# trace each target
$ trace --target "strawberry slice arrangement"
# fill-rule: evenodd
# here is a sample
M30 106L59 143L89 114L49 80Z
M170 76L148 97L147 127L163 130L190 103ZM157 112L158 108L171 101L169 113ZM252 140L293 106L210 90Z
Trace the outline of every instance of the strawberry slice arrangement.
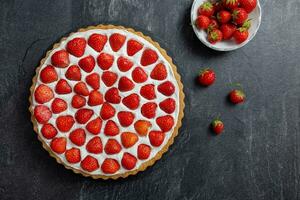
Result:
M257 0L219 0L217 1L208 1L203 3L198 9L197 16L198 16L195 22L197 28L201 30L205 30L207 33L207 39L211 44L215 44L221 41L227 41L232 39L238 44L240 44L247 40L249 36L249 29L251 26L251 19L248 19L248 15L256 8L257 4Z
M143 165L148 165L147 162L156 157L173 136L174 130L182 107L179 97L182 95L170 63L153 44L132 32L123 29L99 29L99 28L73 34L68 38L60 43L49 55L41 66L33 86L31 105L32 112L35 119L34 123L38 131L40 138L52 153L65 165L85 174L102 177L123 176L127 173L133 172Z

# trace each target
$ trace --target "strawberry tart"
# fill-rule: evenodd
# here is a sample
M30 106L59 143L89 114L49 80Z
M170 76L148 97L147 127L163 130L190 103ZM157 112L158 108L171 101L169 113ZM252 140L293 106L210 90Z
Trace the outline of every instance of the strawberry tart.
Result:
M82 29L63 39L50 50L37 68L31 89L30 104L30 110L34 127L43 146L56 160L67 168L84 175L103 179L125 177L146 169L157 161L173 142L174 138L178 133L183 115L184 103L183 87L178 74L172 60L160 46L150 38L139 32L119 26L107 25L99 25Z

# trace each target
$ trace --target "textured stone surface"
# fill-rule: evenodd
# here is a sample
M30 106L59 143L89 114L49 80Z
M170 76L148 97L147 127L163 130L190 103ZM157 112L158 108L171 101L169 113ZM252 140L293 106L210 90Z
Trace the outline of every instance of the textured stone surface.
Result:
M269 200L286 199L291 200L300 199L300 66L299 62L300 48L300 0L262 0L263 14L262 26L253 41L240 50L227 53L216 52L206 48L196 38L190 25L189 17L192 0L153 0L149 1L135 0L115 0L109 1L101 0L27 0L22 1L2 0L0 6L0 124L0 199L161 199L186 199ZM186 101L185 117L178 137L168 153L149 170L124 180L112 181L94 180L77 175L57 164L42 147L33 131L28 110L29 87L37 65L48 49L63 36L82 27L101 23L119 24L139 30L150 36L164 47L173 58L181 75L185 87ZM217 74L217 83L208 89L201 88L193 81L201 66L212 66ZM247 102L241 106L231 106L226 100L226 95L230 89L229 83L241 82L248 96ZM216 137L210 133L208 126L212 119L220 113L227 129L222 136Z

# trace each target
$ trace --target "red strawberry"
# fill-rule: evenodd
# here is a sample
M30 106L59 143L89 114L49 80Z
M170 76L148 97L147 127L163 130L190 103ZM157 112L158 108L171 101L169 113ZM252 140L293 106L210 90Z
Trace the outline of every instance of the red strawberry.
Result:
M58 78L57 72L56 72L54 67L50 65L48 65L43 69L41 70L40 74L40 78L43 83L50 83L55 81L59 79Z
M172 98L168 98L163 101L159 103L159 107L165 112L169 114L173 113L175 111L176 103L174 99Z
M52 150L58 154L61 154L65 152L66 148L66 139L63 137L57 137L59 138L55 138L51 141L50 146Z
M123 45L126 39L127 38L123 35L118 33L116 33L112 34L109 38L109 42L111 47L113 51L117 52Z
M88 105L93 106L101 105L103 102L103 96L99 91L95 90L94 90L90 92L88 101Z
M89 120L92 116L94 114L93 110L84 108L83 109L79 109L75 114L75 118L78 123L80 124L84 124L89 121Z
M65 153L66 160L70 163L76 163L80 162L81 158L81 154L79 149L77 148L72 148L68 150Z
M124 111L120 111L117 116L118 116L118 119L120 123L123 127L127 127L131 125L132 124L135 117L135 116L132 112Z
M238 25L240 25L244 23L247 19L248 17L248 13L244 10L246 9L241 8L237 8L233 10L232 14L233 22Z
M140 60L142 66L145 66L150 65L154 63L158 60L158 56L156 52L157 51L155 51L151 49L145 49L142 55L141 60L141 62Z
M143 86L142 86L140 90L140 92L141 96L142 96L147 99L150 100L152 100L156 98L155 89L154 85L152 84L148 84Z
M99 168L99 165L97 159L89 155L87 156L82 160L81 165L82 168L87 171L90 172L94 171Z
M96 73L91 73L93 74L89 74L86 78L86 83L91 86L94 90L96 90L100 88L100 76Z
M235 41L237 44L241 44L242 43L248 39L249 33L247 29L243 28L238 28L233 34L233 36L235 40Z
M212 19L211 18L210 23L207 29L207 32L210 32L214 30L219 28L218 22L214 19Z
M59 94L68 94L72 92L72 88L71 87L66 80L62 79L58 81L55 87L55 92Z
M146 136L149 130L152 126L152 125L149 121L145 120L139 120L135 122L134 125L135 130L138 134L142 136Z
M102 141L101 141L100 137L96 137L98 136L94 137L87 143L86 148L88 152L96 154L102 153L103 149L102 145Z
M87 56L79 60L78 64L82 70L83 68L83 70L88 73L92 71L93 71L93 70L95 66L95 60L93 56L89 55L90 56Z
M213 3L214 8L215 12L218 12L224 9L223 4L223 3L219 1L215 1L217 2Z
M68 66L70 62L69 59L69 53L65 50L60 50L56 52L51 56L51 61L52 65L54 65L56 67L60 68L64 68Z
M218 29L215 29L209 32L207 37L208 41L212 44L216 44L216 43L221 41L223 38L222 32Z
M88 96L89 94L88 88L87 87L85 83L83 82L78 82L74 87L74 89L75 93L76 93L83 96Z
M52 112L56 114L62 112L66 110L68 106L67 107L67 103L64 100L59 98L55 98L52 102L51 107Z
M128 78L124 76L120 78L118 85L118 89L123 92L132 90L133 89L135 84Z
M91 35L88 40L88 45L92 47L95 51L100 52L102 51L107 41L107 37L106 35L98 34L95 33Z
M44 124L41 130L42 135L47 139L51 139L57 135L57 131L55 127L52 124L48 123L46 124Z
M149 102L144 104L143 105L141 108L141 112L143 116L149 119L154 118L156 114L156 112L157 104L153 102Z
M122 103L127 107L132 110L133 110L137 109L139 105L140 99L138 95L134 93L135 94L132 94L124 98L123 97Z
M73 65L69 67L65 74L66 78L70 80L79 81L81 80L81 73L80 69L77 65Z
M108 139L107 143L106 144L104 149L106 153L107 154L112 155L110 154L115 154L120 152L122 148L118 141L114 139Z
M73 143L79 146L81 146L85 143L86 135L84 129L80 128L74 130L70 133L69 138L72 142Z
M163 142L165 137L165 133L160 131L150 131L149 136L149 138L151 145L156 147L160 146Z
M197 18L195 23L198 29L203 29L205 30L209 27L210 21L209 17L208 17L204 15L199 15Z
M221 10L221 11L217 13L217 17L218 21L222 24L224 24L228 23L231 19L231 14L230 12L225 10Z
M223 35L223 39L226 40L228 40L232 38L233 34L236 30L236 26L232 24L223 24L220 28L221 31Z
M106 86L110 87L111 86L115 83L118 77L116 73L108 71L104 71L102 75L102 80Z
M215 77L215 72L212 70L208 68L203 70L202 70L199 75L198 77L198 81L201 85L206 86L212 85L214 83L216 76Z
M165 65L162 63L160 63L156 65L152 71L150 75L151 78L155 80L163 80L167 78L167 71Z
M213 4L209 2L205 2L199 7L198 11L198 15L203 15L209 17L211 17L214 13L215 12Z
M101 53L97 58L97 62L99 67L103 70L108 70L112 65L114 61L114 56L106 53Z
M116 111L115 108L108 103L106 102L104 102L101 108L100 115L103 120L106 120L114 116Z
M52 113L48 107L43 105L39 105L34 108L34 115L38 123L43 124L47 123L52 116Z
M129 170L133 169L136 165L137 159L136 157L129 153L124 153L121 161L122 166L126 169Z
M116 104L120 103L121 99L121 98L119 94L119 90L118 89L114 87L115 88L110 88L105 94L105 100L110 103Z
M138 136L135 134L131 132L123 132L121 135L121 139L122 145L126 148L128 148L134 145L138 140Z
M110 120L108 121L107 122L104 129L104 134L108 136L114 136L118 134L119 134L119 129L117 125L114 121Z
M69 53L77 57L79 57L83 56L83 55L85 51L86 45L86 40L83 38L75 38L71 40L67 43L66 48Z
M132 39L130 39L127 43L127 53L129 56L133 56L134 55L143 48L143 45L137 41Z
M118 68L121 70L119 71L125 72L129 70L130 70L133 65L133 62L126 58L122 56L118 58L117 62Z
M51 100L54 96L53 92L51 88L45 85L41 84L42 85L39 85L36 89L34 94L35 98L36 101L41 104L45 103Z
M141 144L138 146L137 153L138 157L140 160L144 160L148 158L150 155L151 151L151 147L145 144Z
M79 95L74 95L72 99L72 102L71 103L73 108L80 108L86 105L86 99L83 97Z
M86 126L86 129L91 133L95 135L99 134L102 126L102 121L99 117L95 119L90 121Z
M244 92L240 90L233 90L229 93L229 97L230 101L234 104L238 104L241 103L245 101L246 96Z
M166 81L164 82L157 87L158 91L166 96L171 96L175 91L175 87L172 82L168 81Z
M211 126L213 131L218 135L222 132L223 132L224 126L223 122L217 119L216 119L212 122Z
M245 9L247 13L251 13L255 8L257 5L257 0L239 0L240 6L241 7Z
M163 132L166 132L171 130L174 124L174 118L172 116L168 115L164 116L162 116L157 118L156 121L157 125L160 127Z
M101 167L102 171L107 174L113 174L117 172L119 170L120 166L117 160L109 158L106 158L102 164Z
M223 6L228 9L232 10L238 7L239 1L240 0L222 0Z
M148 76L145 72L141 67L136 67L132 72L132 79L137 83L142 83L146 81L148 77Z
M56 120L56 125L58 129L62 132L68 132L73 126L75 122L72 116L70 115L66 115L64 116L59 116Z

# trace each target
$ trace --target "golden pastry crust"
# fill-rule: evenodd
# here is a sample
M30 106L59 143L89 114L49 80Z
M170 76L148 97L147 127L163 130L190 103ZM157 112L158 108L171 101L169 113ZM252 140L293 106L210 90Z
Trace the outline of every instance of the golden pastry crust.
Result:
M70 169L75 173L80 174L86 177L91 177L94 179L113 179L115 180L121 177L125 178L130 175L134 175L141 171L145 171L147 167L152 166L155 162L161 158L164 153L168 151L169 146L173 144L175 138L178 134L179 129L182 124L182 119L184 115L184 99L183 86L181 82L181 78L177 71L176 66L172 63L172 58L168 56L165 50L161 48L159 44L155 42L149 37L140 32L138 32L130 28L126 28L122 26L108 25L99 25L95 26L90 26L86 28L81 28L76 32L83 32L94 29L119 29L128 31L137 35L143 38L154 45L165 59L168 61L171 66L179 88L179 110L177 122L176 126L169 140L162 149L158 152L156 156L141 165L138 169L120 174L112 175L93 175L67 165L63 162L62 162L60 158L56 156L40 136L38 131L36 119L35 119L33 110L32 101L33 95L37 80L38 75L41 68L47 58L54 49L58 48L61 42L67 39L67 37L62 38L59 43L54 44L52 49L47 52L45 57L40 61L40 65L36 69L36 74L32 80L32 85L30 89L31 94L29 98L30 105L29 110L31 113L31 120L33 124L34 130L37 134L39 139L42 143L43 148L47 150L51 156L55 158L58 163L63 164L65 168ZM71 33L70 36L75 33Z

